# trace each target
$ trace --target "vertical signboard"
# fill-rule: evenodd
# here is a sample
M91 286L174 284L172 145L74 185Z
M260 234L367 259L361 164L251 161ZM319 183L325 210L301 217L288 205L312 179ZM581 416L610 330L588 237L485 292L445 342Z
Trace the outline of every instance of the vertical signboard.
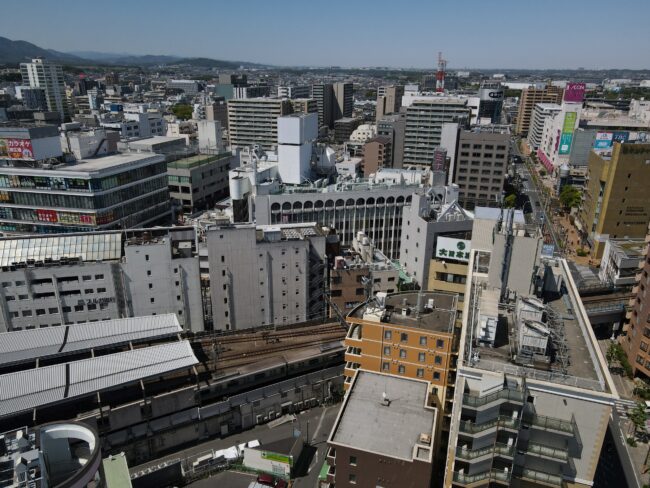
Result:
M573 133L575 125L577 118L577 112L567 112L564 119L560 141L559 149L558 153L561 155L566 155L570 153L571 146L573 137Z
M566 87L565 87L563 100L566 102L575 102L579 103L583 102L586 88L586 83L567 83Z

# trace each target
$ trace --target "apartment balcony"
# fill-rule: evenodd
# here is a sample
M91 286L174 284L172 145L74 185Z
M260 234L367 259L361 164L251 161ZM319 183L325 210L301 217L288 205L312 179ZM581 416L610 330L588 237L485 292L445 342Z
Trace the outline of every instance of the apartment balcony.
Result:
M331 447L330 446L327 452L326 459L326 460L330 467L331 466L335 466L335 460L336 452L335 448Z
M569 459L568 449L564 448L555 448L531 442L528 445L525 451L527 455L530 455L542 458L547 459L555 460L563 462L567 462Z
M518 431L519 427L519 418L514 419L510 417L500 416L485 423L479 424L469 421L461 421L459 427L460 432L471 435L474 435L482 433L492 429L508 429Z
M563 480L561 476L524 468L521 473L515 476L521 480L533 482L538 486L559 487L563 487Z
M327 472L327 482L332 484L335 483L335 478L336 470L335 466L330 465L330 466Z
M504 444L497 443L480 449L471 450L460 447L456 447L456 458L468 462L479 462L497 455L503 456L508 458L512 458L515 450L514 445L509 446Z
M463 408L481 409L483 407L507 402L512 403L523 404L524 398L524 392L520 390L510 389L506 389L508 388L480 397L467 394L463 395Z
M453 473L453 483L457 485L464 486L469 488L481 486L485 486L487 481L489 484L490 482L499 483L508 486L511 478L511 473L497 470L491 470L480 473L469 475L464 473L456 472Z
M536 414L529 416L524 416L522 423L536 429L560 433L572 437L574 437L576 433L576 428L574 422L554 418Z

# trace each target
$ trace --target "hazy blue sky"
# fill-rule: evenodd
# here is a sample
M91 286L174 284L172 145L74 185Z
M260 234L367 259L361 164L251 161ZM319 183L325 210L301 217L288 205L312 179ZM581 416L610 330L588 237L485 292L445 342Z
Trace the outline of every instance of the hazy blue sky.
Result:
M434 67L438 50L448 59L450 68L650 68L650 0L378 0L156 0L79 1L75 0L5 0L0 7L0 35L13 39L27 40L43 47L64 51L85 50L208 57L285 65Z

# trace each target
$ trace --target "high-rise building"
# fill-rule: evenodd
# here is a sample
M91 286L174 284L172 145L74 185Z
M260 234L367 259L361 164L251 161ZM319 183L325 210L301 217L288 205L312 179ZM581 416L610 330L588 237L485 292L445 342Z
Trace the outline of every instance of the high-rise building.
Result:
M504 89L499 82L487 81L483 81L480 86L479 91L479 102L478 119L488 119L490 123L497 124L501 123L501 115L504 98Z
M435 150L441 145L442 124L452 122L469 122L470 116L470 109L467 98L435 96L413 96L404 98L408 104L406 110L406 122L404 138L404 152L403 165L411 164L429 166L433 163Z
M48 110L46 94L45 89L41 88L23 88L21 92L23 104L26 108L31 109L44 111L42 110Z
M280 98L298 99L301 98L309 98L311 94L310 91L310 87L307 85L283 85L277 87L277 96Z
M332 110L333 114L333 120L335 121L342 118L348 118L352 116L354 104L353 93L353 83L349 82L343 82L333 84L333 92L334 96L332 100L333 104Z
M454 181L459 187L459 202L463 207L471 210L476 206L496 207L501 205L503 187L507 173L509 156L510 138L509 126L487 125L483 126L476 126L469 130L460 130L456 163L454 167L455 174Z
M588 182L577 222L583 237L591 248L591 254L596 260L602 257L606 241L611 237L641 238L645 236L650 215L650 201L647 194L647 187L650 180L650 144L614 143L609 153L592 151L589 158L588 169Z
M47 61L41 58L34 58L31 63L21 63L21 72L23 83L28 85L33 88L40 88L44 90L48 111L58 113L62 122L70 115L65 90L65 85L61 66Z
M535 151L540 147L542 140L542 136L544 128L544 124L546 119L561 111L561 106L553 103L537 103L533 110L527 140L529 148L533 151Z
M548 103L559 104L562 102L563 88L548 84L545 88L530 87L523 90L520 98L515 132L523 137L527 136L529 131L533 110L538 103Z
M390 160L390 166L394 168L402 168L403 164L404 140L404 135L406 123L406 119L405 114L394 114L392 115L386 115L377 121L377 135L390 138L391 144L391 153L387 156L387 160Z
M371 174L375 173L379 168L387 167L391 167L391 139L385 136L377 136L365 142L363 151L364 161L364 176L367 177Z
M357 127L361 124L362 120L358 118L346 117L335 120L334 125L334 139L337 143L341 144L349 140L351 135Z
M332 111L334 102L334 93L332 84L323 83L312 85L312 98L316 99L319 118L319 128L325 126L333 129L333 122L334 120Z
M390 86L380 87L381 90L378 89L376 109L376 120L379 121L386 115L397 113L401 107L402 97L404 94L404 85L392 85Z
M277 118L292 113L291 101L286 99L258 98L249 99L233 99L228 101L228 122L230 145L236 147L244 147L258 144L263 150L270 150L277 145Z
M205 106L205 116L206 120L213 121L219 121L223 129L228 129L228 118L227 103L224 97L215 96L211 99L213 100Z
M291 102L293 113L301 113L305 114L312 113L318 113L318 104L316 100L312 98L292 98Z

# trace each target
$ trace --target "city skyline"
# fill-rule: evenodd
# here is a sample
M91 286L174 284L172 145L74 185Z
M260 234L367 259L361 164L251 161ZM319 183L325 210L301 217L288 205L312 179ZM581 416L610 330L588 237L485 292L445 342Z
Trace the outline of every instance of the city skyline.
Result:
M445 5L438 7L414 0L396 7L386 1L346 3L336 0L324 8L291 0L270 4L255 2L245 8L239 4L190 2L182 5L167 1L157 2L155 10L150 3L129 3L119 0L115 3L116 21L98 6L70 0L65 9L46 2L12 4L0 22L4 36L14 40L24 40L46 48L66 52L84 51L200 57L258 63L278 66L355 67L435 68L437 52L442 51L451 69L573 69L581 67L592 69L644 69L650 67L650 53L640 47L650 45L650 33L643 24L650 14L650 4L637 0L626 1L626 11L636 15L602 15L611 10L610 4L602 1L564 3L551 0L549 8L539 10L510 0L503 0L496 6L472 1L465 11ZM602 30L591 27L607 18L607 32L616 32L618 43L602 43ZM27 33L21 24L9 22L13 18L30 18L31 28ZM360 27L353 23L354 18L362 22ZM543 37L535 35L535 27Z

